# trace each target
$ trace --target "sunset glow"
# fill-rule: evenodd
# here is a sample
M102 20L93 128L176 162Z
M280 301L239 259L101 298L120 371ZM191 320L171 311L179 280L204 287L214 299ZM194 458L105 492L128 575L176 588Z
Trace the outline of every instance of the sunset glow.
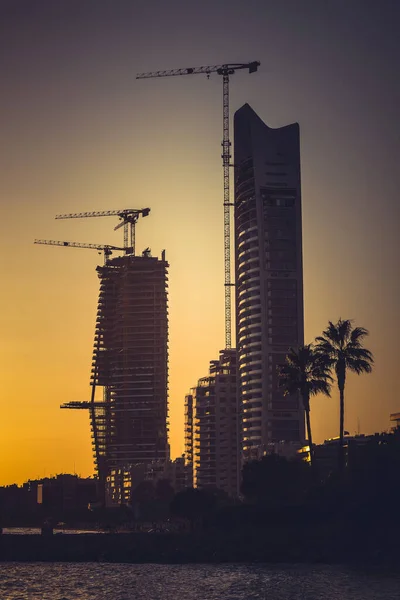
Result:
M400 401L395 383L395 346L399 332L398 299L399 152L397 51L399 43L388 5L364 15L344 3L328 2L331 12L319 8L297 10L298 2L254 1L250 12L243 2L232 1L226 28L222 9L213 2L185 3L175 0L168 3L118 2L108 10L92 3L22 3L21 11L6 1L0 10L0 30L7 53L3 58L1 129L2 137L0 189L2 209L0 236L2 246L1 355L0 486L62 472L92 475L93 467L89 421L86 411L60 411L60 403L90 399L89 383L98 288L96 265L103 261L94 250L33 246L34 237L122 246L122 230L113 231L117 218L55 221L56 213L150 206L151 214L136 225L137 252L149 246L156 257L165 249L169 264L170 440L173 458L183 453L183 410L185 393L204 375L224 344L223 208L221 151L222 121L222 85L219 76L199 76L135 81L137 71L258 60L261 68L257 74L236 73L231 82L231 113L247 101L271 128L299 121L302 175L305 342L311 342L332 319L349 318L370 331L368 343L377 365L369 377L348 376L345 429L370 433L389 428L389 413L400 411ZM316 397L311 408L315 443L338 434L339 415L336 393L331 399Z

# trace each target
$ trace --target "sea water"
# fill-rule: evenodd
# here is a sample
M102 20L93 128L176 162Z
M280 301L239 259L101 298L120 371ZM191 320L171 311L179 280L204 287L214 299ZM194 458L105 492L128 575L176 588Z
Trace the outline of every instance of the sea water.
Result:
M400 578L396 573L373 569L352 568L339 566L281 565L239 565L235 564L205 565L112 564L106 563L0 563L0 600L302 600L400 600Z

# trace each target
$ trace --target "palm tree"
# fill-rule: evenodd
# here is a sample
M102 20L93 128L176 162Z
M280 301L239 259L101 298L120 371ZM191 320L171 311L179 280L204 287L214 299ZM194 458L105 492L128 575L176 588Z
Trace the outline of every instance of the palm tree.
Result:
M364 327L352 327L352 320L342 320L341 317L335 325L329 321L329 325L323 332L322 336L316 338L316 352L322 356L325 361L335 370L340 397L340 419L339 466L342 471L344 467L344 393L347 369L358 374L365 373L370 373L374 362L372 353L367 349L362 347L363 339L370 333Z
M290 348L286 356L285 363L279 369L279 387L283 387L285 395L300 393L305 411L306 415L306 423L310 452L310 463L313 464L313 449L310 416L310 397L319 393L330 396L330 391L332 379L329 373L330 369L330 364L326 360L324 355L316 353L312 344L302 346L297 350Z

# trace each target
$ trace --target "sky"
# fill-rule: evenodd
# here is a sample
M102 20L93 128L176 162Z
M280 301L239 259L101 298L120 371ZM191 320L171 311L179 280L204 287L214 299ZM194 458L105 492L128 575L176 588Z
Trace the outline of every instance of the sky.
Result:
M170 438L173 457L183 453L183 398L224 346L223 189L221 156L222 120L222 81L217 75L135 80L137 72L259 60L262 64L257 74L240 71L231 77L231 114L247 102L271 128L299 121L301 136L305 326L306 342L311 342L331 321L348 317L371 332L366 344L374 353L376 365L372 375L349 375L346 390L346 430L370 433L390 428L389 413L400 410L396 370L399 328L399 241L400 140L399 115L400 6L397 0L202 0L0 0L0 203L1 288L0 303L0 486L69 471L85 476L94 474L88 413L58 408L64 402L90 399L89 380L98 289L95 267L102 259L95 251L33 245L34 238L122 245L122 230L114 232L114 219L54 220L56 213L151 207L151 214L137 225L137 251L149 246L155 256L165 249L170 266L169 292L170 358ZM316 443L337 435L340 424L337 393L330 400L320 396L312 400L311 415Z

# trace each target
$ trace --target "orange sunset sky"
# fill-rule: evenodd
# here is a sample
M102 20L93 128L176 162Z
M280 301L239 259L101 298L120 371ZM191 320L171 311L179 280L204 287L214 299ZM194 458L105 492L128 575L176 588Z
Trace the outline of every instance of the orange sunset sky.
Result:
M170 440L173 457L183 453L183 396L206 371L224 344L222 168L220 144L222 135L222 82L219 76L194 76L136 81L136 72L232 62L262 61L258 74L236 73L231 79L231 114L247 101L269 126L276 127L298 121L301 133L305 315L306 342L312 341L332 319L351 318L371 331L367 343L377 362L372 375L348 376L345 429L369 433L389 428L389 412L400 411L397 381L399 270L399 83L398 76L400 8L396 2L360 0L270 0L230 1L227 18L225 1L159 0L1 1L0 6L1 73L0 92L1 305L0 318L0 486L62 472L93 475L89 422L86 411L60 411L61 402L90 399L89 380L98 289L95 267L103 259L94 251L32 245L35 238L122 245L122 231L113 232L114 218L54 221L57 213L150 206L151 214L137 225L137 251L149 246L155 256L165 249L170 266L169 294L170 334ZM338 401L335 393L331 399L315 398L312 404L312 419L316 443L338 434Z

